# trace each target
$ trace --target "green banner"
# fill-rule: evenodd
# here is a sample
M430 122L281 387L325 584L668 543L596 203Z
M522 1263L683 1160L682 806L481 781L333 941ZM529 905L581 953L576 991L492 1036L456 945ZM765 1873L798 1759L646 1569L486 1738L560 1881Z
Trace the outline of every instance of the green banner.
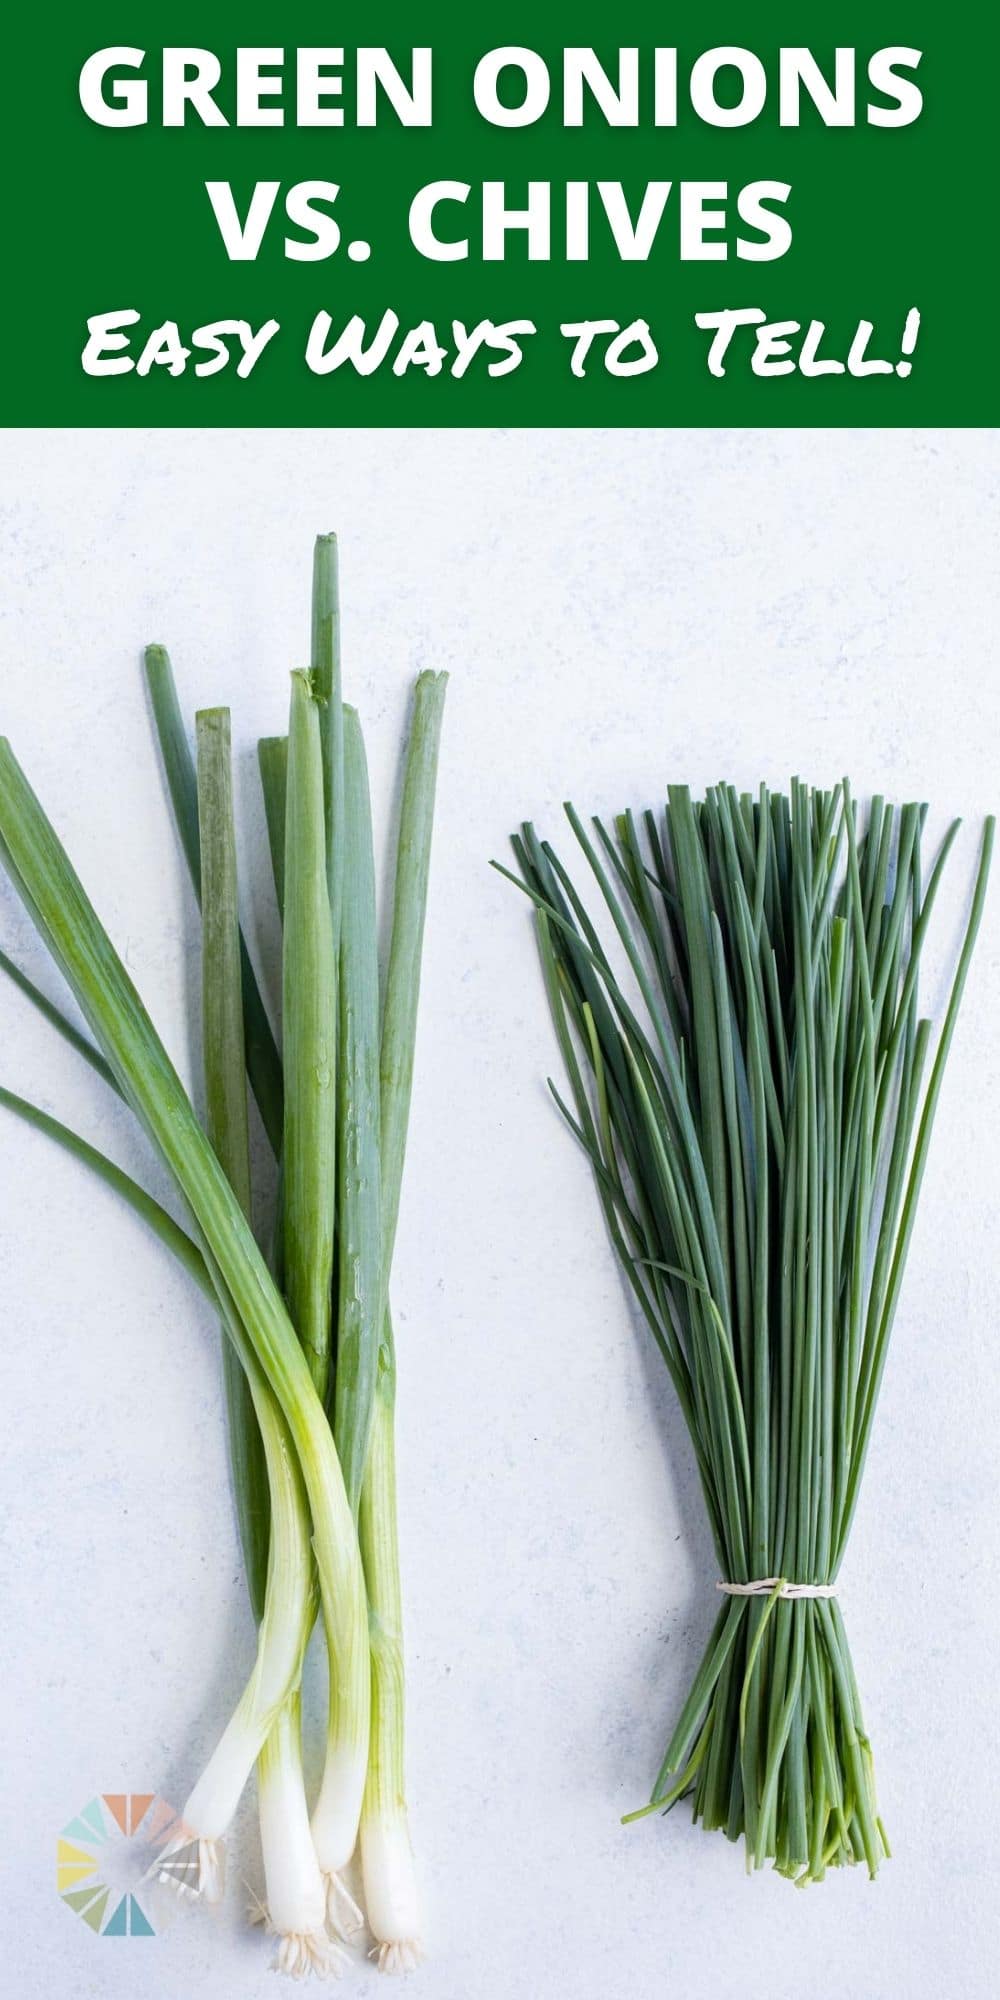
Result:
M23 10L7 28L6 174L8 303L3 331L4 420L23 425L983 425L997 422L994 81L999 31L976 10L906 3L665 9L646 4L457 10L436 0L419 10L264 6L256 4Z

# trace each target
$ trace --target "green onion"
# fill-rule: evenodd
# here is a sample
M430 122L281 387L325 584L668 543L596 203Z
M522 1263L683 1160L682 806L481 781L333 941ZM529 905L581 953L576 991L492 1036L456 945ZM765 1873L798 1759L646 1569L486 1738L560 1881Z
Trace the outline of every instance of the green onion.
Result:
M134 1211L154 1232L214 1305L216 1296L204 1259L197 1245L162 1205L111 1160L74 1131L36 1105L0 1086L0 1107L7 1109L24 1123L47 1137L99 1179Z
M444 676L422 675L417 683L398 844L392 938L380 1028L374 859L364 742L356 713L342 708L336 538L320 536L314 549L312 669L293 676L289 738L263 738L258 751L275 888L282 921L284 1069L239 927L229 712L215 708L198 714L196 772L165 651L148 648L146 670L174 814L202 911L205 1136L139 998L8 745L0 740L0 858L83 1013L88 1036L2 952L0 968L137 1115L190 1212L190 1234L140 1185L70 1128L20 1095L0 1088L0 1105L61 1147L140 1215L221 1316L232 1474L251 1603L258 1623L256 1660L242 1695L160 1858L162 1877L190 1889L193 1846L196 1888L209 1901L222 1894L225 1833L256 1758L268 1929L279 1937L277 1966L295 1976L339 1970L341 1941L362 1919L340 1875L354 1853L363 1801L362 1868L381 1968L406 1970L420 1955L420 1919L404 1797L403 1672L393 1429L395 1361L388 1295L408 1115ZM331 1672L327 1752L320 1794L310 1820L303 1779L299 1679L317 1607L317 1572ZM279 1168L273 1281L253 1235L247 1077Z
M117 1091L118 1085L109 1066L92 1044L33 983L7 954L0 950L0 968L28 999L37 1010L74 1050L84 1058L101 1078Z
M768 1862L800 1882L821 1879L828 1866L862 1861L872 1876L888 1850L844 1624L835 1595L787 1596L788 1587L833 1591L855 1509L943 1073L984 903L995 828L987 821L963 948L929 1080L923 1081L931 1029L918 1011L918 964L954 828L923 883L921 851L925 809L873 801L865 827L846 785L822 793L795 782L789 798L716 786L696 805L685 787L670 787L666 813L586 828L571 806L566 813L614 932L614 954L556 851L527 825L514 843L520 881L535 905L543 974L572 1100L555 1099L590 1160L604 1217L623 1270L671 1375L691 1437L724 1588L753 1585L753 1595L726 1595L645 1812L691 1797L695 1818L745 1842L750 1865Z
M383 1257L387 1284L395 1239L412 1089L417 1013L441 730L448 675L424 670L416 680L396 852L392 930L382 1018L380 1065Z
M275 894L279 915L283 921L284 909L285 843L287 810L288 736L261 739L258 744L258 758ZM284 1195L283 1172L279 1157L271 1248L272 1267L279 1286L284 1283Z
M325 1935L325 1888L311 1839L301 1762L299 1678L315 1615L309 1515L296 1462L279 1412L267 1384L249 1382L231 1342L224 1338L231 1467L243 1537L248 1586L259 1627L257 1659L246 1696L252 1718L266 1724L258 1743L258 1796L269 1930L279 1938L277 1966L296 1975L306 1966L322 1973L335 1963L336 1948ZM209 1137L248 1220L252 1209L243 1008L241 987L237 876L228 710L210 710L197 715L197 767L202 883L204 1061ZM272 1510L275 1517L273 1548L268 1534ZM184 1815L188 1827L194 1823L190 1801Z
M319 708L305 674L292 675L288 767L284 881L283 1011L284 1015L284 1137L283 1158L284 1281L289 1311L307 1357L317 1395L326 1397L330 1366L334 1217L336 1193L336 976L327 882Z
M247 1359L251 1371L250 1420L258 1440L263 1439L267 1480L277 1521L269 1583L254 1672L219 1745L180 1816L176 1835L160 1859L165 1879L192 1888L188 1850L195 1845L195 1886L208 1902L220 1898L224 1880L222 1840L257 1753L285 1713L287 1687L298 1687L303 1649L314 1615L309 1516L295 1457L279 1410L251 1356ZM57 1144L103 1182L148 1225L213 1305L221 1301L201 1251L173 1217L126 1173L70 1129L25 1099L0 1087L0 1104ZM311 1947L308 1934L281 1945L286 1957L294 1960ZM223 1307L235 1339L243 1337L228 1301ZM279 1862L283 1912L288 1910L287 1873ZM62 1033L68 1023L53 1005L50 1019ZM239 1478L243 1458L234 1454L234 1478ZM89 1058L89 1047L80 1036L80 1053ZM322 1940L314 1950L322 1957L326 1948Z
M197 714L197 798L199 814L202 928L202 1018L208 1136L248 1221L252 1210L243 1006L241 988L237 874L233 809L229 711L215 708ZM231 1341L223 1331L222 1354L234 1492L251 1604L257 1622L263 1616L269 1533L268 1485L262 1445L246 1374Z
M339 989L340 1013L339 1168L337 1186L338 1260L338 1306L334 1432L351 1506L357 1509L368 1448L378 1348L382 1278L379 1103L379 984L371 812L364 741L356 711L344 708L344 857Z
M145 650L145 669L166 778L180 838L196 895L201 896L200 840L196 774L178 701L170 660L165 647L153 645ZM239 936L248 1070L261 1117L270 1142L276 1151L280 1149L282 1125L282 1091L280 1058L244 938Z
M388 1292L409 1115L438 758L447 675L424 672L417 680L397 845L392 930L382 1018L380 1088L383 1318L372 1431L361 1501L359 1527L370 1608L372 1679L372 1710L368 1772L361 1822L361 1850L369 1925L378 1945L381 1970L409 1971L422 1953L422 1920L410 1838L405 1789L405 1694L394 1434L396 1361Z
M341 1971L345 1956L340 1946L324 1931L326 1894L311 1834L302 1763L300 1696L296 1691L284 1706L261 1754L258 1770L259 1819L268 1895L267 1909L261 1913L268 1930L280 1938L277 1969L297 1979L312 1973L319 1978Z
M125 1094L145 1126L192 1213L216 1291L251 1381L259 1371L273 1390L295 1447L285 1456L290 1478L297 1457L307 1492L332 1673L344 1688L358 1737L358 1756L366 1755L369 1712L367 1609L356 1533L329 1427L299 1343L239 1204L208 1143L137 994L5 740L0 740L0 850L16 885L24 885L29 908ZM215 1821L192 1829L207 1841L217 1840L223 1804L221 1785ZM298 1642L300 1619L289 1614L288 1629ZM241 1716L241 1757L250 1735ZM276 1517L272 1522L272 1560L276 1562ZM276 1472L269 1467L273 1501Z
M345 710L343 744L344 806L343 900L340 943L337 1215L338 1307L333 1430L351 1507L357 1507L369 1442L379 1334L382 1272L381 1259L378 1107L378 980L371 823L364 747L355 713ZM322 1783L312 1818L313 1836L321 1865L330 1885L329 1921L341 1928L345 1917L339 1879L354 1849L368 1754L367 1742L362 1753L342 1688L331 1679L326 1753Z
M341 645L337 535L327 534L316 537L313 566L311 667L315 694L319 706L323 772L328 883L334 950L339 951L341 918L345 881L344 714L341 689Z
M248 1356L251 1419L258 1439L262 1439L274 1532L254 1671L220 1742L179 1818L176 1830L160 1857L162 1879L195 1889L208 1903L220 1900L224 1884L224 1836L257 1755L266 1769L267 1810L262 1804L262 1834L270 1902L269 1929L282 1932L278 1966L291 1971L307 1962L320 1969L334 1965L334 1946L322 1934L325 1896L314 1849L300 1850L301 1827L309 1828L305 1797L295 1798L295 1773L302 1777L290 1732L298 1717L297 1693L304 1650L315 1611L308 1510L297 1463L284 1422L252 1356ZM0 1104L51 1139L112 1189L156 1234L213 1305L220 1297L197 1245L147 1192L98 1150L25 1099L0 1088ZM281 1824L275 1834L272 1807L276 1791L281 1795ZM235 1338L241 1337L230 1306L226 1307ZM193 1885L189 1854L195 1848Z
M287 797L288 737L269 737L258 742L258 759L275 891L279 912L283 917L284 901L285 842Z
M286 833L283 860L283 975L285 1038L285 1142L282 1166L285 1284L291 1315L308 1354L317 1392L327 1398L330 1384L334 1228L337 1221L341 1299L350 1277L353 1317L338 1316L334 1397L336 1414L333 1431L350 1504L355 1507L353 1452L365 1453L368 1423L358 1406L363 1366L365 1299L353 1229L354 1201L344 1213L343 1184L355 1187L357 1117L350 1067L354 1042L350 966L335 969L325 826L322 712L309 676L293 675L287 775ZM331 1672L327 1755L323 1785L312 1816L311 1835L319 1870L326 1884L330 1925L338 1936L356 1925L360 1915L340 1880L356 1846L368 1744L358 1725L355 1687ZM350 881L356 857L353 850L340 858ZM358 1426L343 1432L342 1406ZM338 994L348 1023L337 1025ZM355 908L353 882L346 900L349 913ZM373 1184L377 1203L377 1149ZM341 1075L334 1069L340 1047Z
M238 1704L205 1769L181 1811L177 1833L161 1859L165 1876L178 1875L189 1886L186 1856L191 1843L197 1843L197 1886L207 1902L218 1901L223 1889L223 1840L252 1769L298 1688L306 1644L315 1614L313 1567L310 1546L310 1515L298 1461L284 1418L251 1354L245 1361L255 1417L263 1447L270 1502L269 1564L254 1667ZM294 1933L308 1935L315 1927L308 1910ZM234 1316L227 1322L233 1331L239 1326Z

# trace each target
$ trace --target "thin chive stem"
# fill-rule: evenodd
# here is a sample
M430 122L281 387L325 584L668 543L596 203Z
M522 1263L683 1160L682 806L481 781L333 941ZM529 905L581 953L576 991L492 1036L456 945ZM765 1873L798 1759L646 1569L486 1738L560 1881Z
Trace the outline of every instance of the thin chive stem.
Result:
M670 786L663 814L622 814L592 837L572 805L566 813L610 919L609 945L553 847L525 825L514 838L515 879L534 907L544 984L570 1086L570 1105L555 1099L589 1159L611 1240L671 1374L690 1433L724 1583L772 1578L821 1585L836 1579L859 1490L943 1075L985 900L994 829L987 821L966 932L935 1058L925 1078L930 1027L919 1015L918 965L954 831L947 834L924 891L920 852L927 809L873 799L866 816L845 783L819 792L794 779L788 796L715 785L697 802L685 786ZM744 1841L750 1867L769 1861L800 1884L848 1862L875 1872L888 1851L846 1633L836 1601L784 1598L772 1587L770 1598L731 1599L719 1618L653 1788L650 1812L690 1795L695 1818Z

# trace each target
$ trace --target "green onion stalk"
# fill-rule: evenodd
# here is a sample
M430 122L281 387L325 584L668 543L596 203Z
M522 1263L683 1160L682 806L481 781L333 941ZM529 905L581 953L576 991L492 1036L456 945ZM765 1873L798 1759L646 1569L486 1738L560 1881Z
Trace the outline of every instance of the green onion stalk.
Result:
M202 888L200 825L196 770L182 716L169 655L161 645L149 645L144 656L145 675L171 803L195 895L200 899ZM279 1153L282 1139L283 1093L281 1060L245 939L240 931L239 948L247 1071L264 1127L272 1148Z
M309 1515L296 1456L277 1404L248 1353L248 1376L266 1455L273 1523L264 1600L266 1628L259 1637L255 1670L214 1754L158 1858L158 1873L179 1890L217 1901L224 1887L223 1838L254 1762L248 1746L257 1741L262 1757L290 1704L284 1689L297 1686L301 1665L301 1634L311 1629L315 1588L309 1551ZM196 1242L148 1192L101 1152L40 1107L5 1088L0 1088L0 1106L49 1139L98 1179L148 1226L216 1310L222 1302L204 1255ZM191 1830L198 1825L219 1829L200 1838ZM72 1025L60 1018L60 1033L73 1034ZM318 1885L320 1929L323 1916L322 1883ZM228 1337L243 1342L237 1322ZM328 1941L320 1940L325 1958L329 1956ZM301 1883L295 1893L301 1903Z
M355 1520L370 1435L378 1339L381 1268L378 1102L378 978L371 820L364 746L355 712L345 708L343 736L343 880L339 964L339 1063L336 1152L337 1298L336 1363L332 1399L333 1432ZM321 1786L312 1815L313 1840L329 1889L329 1919L333 1927L351 1921L351 1908L345 1905L341 1877L355 1850L368 1760L368 1741L356 1731L350 1693L331 1675L326 1750Z
M304 1641L315 1613L309 1513L298 1464L279 1406L245 1344L228 1297L220 1297L199 1246L155 1199L97 1149L27 1099L0 1088L0 1104L69 1153L138 1214L223 1316L223 1364L237 1509L249 1591L259 1630L254 1670L210 1762L179 1816L179 1828L160 1854L160 1873L180 1890L218 1901L224 1888L224 1836L264 1738L299 1678ZM249 1204L249 1162L246 1128L243 1016L232 1009L235 864L232 838L228 715L210 710L198 718L199 887L204 887L204 1039L209 1133L246 1214ZM120 1096L117 1077L95 1046L4 954L1 966L56 1030Z
M345 1957L339 1942L328 1935L325 1928L326 1892L312 1839L302 1762L301 1699L297 1689L285 1702L265 1742L258 1763L259 1824L268 1902L261 1916L268 1930L279 1937L277 1969L297 1979L312 1973L319 1977L340 1971Z
M355 1806L359 1778L364 1786L361 1834L365 1900L382 1970L406 1970L421 1956L421 1923L406 1809L403 1750L404 1692L394 1453L395 1352L387 1299L410 1103L436 777L446 675L424 672L416 683L398 840L392 936L380 1031L371 809L363 735L355 710L344 707L340 748L344 804L338 821L344 859L340 906L337 1191L337 1320L333 1423L349 1497L358 1511L369 1601L373 1718L368 1757L362 1762L339 1686L331 1681L326 1754L321 1785L312 1818L313 1837L327 1884L327 1922L335 1937L350 1933L361 1916L342 1879L357 1838ZM281 739L264 739L259 750L278 902L287 909L287 851L277 832L290 823L278 810L291 760ZM320 542L317 559L322 563L330 545Z
M273 1393L289 1433L307 1497L331 1669L352 1705L359 1737L366 1743L370 1705L366 1595L356 1530L329 1424L297 1336L238 1200L217 1159L135 989L5 739L0 742L0 857L83 1013L100 1052L159 1153L189 1209L207 1269L228 1330L251 1380L258 1371ZM254 1692L254 1722L261 1722L266 1698L277 1695L284 1673ZM234 1758L232 1784L251 1743L241 1715L239 1759ZM286 1620L289 1651L301 1641L298 1610ZM217 1823L193 1829L208 1840L217 1838ZM221 1820L229 1797L220 1783L218 1816ZM204 1800L197 1787L193 1799L200 1809Z
M366 790L367 845L354 839L355 760L345 750L345 714L342 700L337 538L320 536L314 548L311 665L307 675L294 675L288 739L265 739L259 755L276 890L283 923L283 981L285 1032L285 1125L280 1184L281 1267L292 1314L308 1351L314 1380L329 1415L353 1514L370 1423L373 1377L371 1308L364 1273L378 1245L377 1151L357 1153L365 1138L364 1117L357 1114L357 1019L365 1016L364 992L358 990L357 959L375 951L374 880ZM328 1748L321 1790L311 1817L311 1843L324 1889L327 1925L334 1938L345 1939L364 1921L343 1877L356 1846L367 1759L367 1732L359 1729L354 1689L330 1670ZM354 1234L361 1213L360 1251ZM345 908L350 936L343 945ZM345 1181L353 1197L345 1204Z
M355 1459L364 1459L371 1411L370 1312L352 1224L358 1202L374 1188L373 1240L378 1243L377 1158L364 1157L359 1193L356 1153L358 1123L352 1074L355 1007L353 963L342 942L338 966L333 927L342 907L352 928L357 857L349 836L350 760L342 753L343 731L336 732L341 769L333 783L348 796L336 818L344 830L336 878L344 893L332 894L324 797L324 754L331 738L323 723L329 705L316 697L323 678L314 671L310 676L294 676L287 763L287 801L283 858L285 1070L285 1141L283 1163L284 1280L292 1314L306 1344L317 1392L338 1411L332 1428L352 1513L356 1512ZM311 1843L325 1891L328 1925L335 1936L347 1935L361 1923L361 1914L342 1879L356 1846L368 1751L367 1731L360 1730L354 1687L330 1672L329 1733L338 1754L327 1756L321 1791L311 1817ZM337 1234L338 1296L335 1372L332 1367L335 1225ZM354 1206L345 1211L342 1188L346 1176L355 1191ZM374 916L366 907L366 943L374 953Z
M179 1825L160 1862L165 1879L178 1879L189 1888L186 1855L191 1843L197 1843L196 1889L209 1903L220 1899L224 1887L223 1840L254 1766L298 1691L306 1645L315 1615L315 1588L310 1541L310 1514L296 1455L277 1403L259 1372L251 1374L252 1405L264 1448L270 1492L271 1529L269 1565L254 1668L225 1731L179 1816ZM313 1921L296 1923L291 1934L314 1954L327 1955L323 1926L324 1904L317 1870L320 1903ZM282 1953L287 1925L274 1917L271 1897L271 1927L280 1933ZM300 1903L309 1911L308 1897L300 1897Z
M336 1196L336 1122L338 1021L336 932L341 898L343 796L337 550L335 536L321 536L315 544L313 572L312 664L309 672L293 674L288 738L268 739L258 749L276 891L283 922L284 1068L280 1093L265 1082L263 1103L250 1062L251 1042L247 1033L247 1064L280 1170L276 1265L317 1393L326 1401L331 1380L332 1279ZM356 1683L331 1670L345 1751L336 1798L341 1831L335 1854L324 1853L322 1870L335 1937L342 1938L361 1923L361 1914L339 1877L355 1846L367 1751L364 1707L358 1705ZM198 850L190 829L190 780L186 776L186 741L167 656L159 649L148 649L147 662L155 715L178 826L194 872ZM269 1884L282 1872L282 1850L270 1844L294 1797L300 1833L304 1809L300 1752L293 1751L300 1711L291 1708L259 1770L259 1788L282 1787L286 1802L285 1814L262 1812L261 1829L270 1928L279 1928ZM300 1931L283 1935L278 1961L293 1964L304 1955L319 1969L320 1946ZM231 1453L237 1496L242 1493L240 1427L231 1425ZM249 1006L244 946L244 1012L249 1032L254 1016ZM311 1887L302 1908L314 1909Z
M342 1879L360 1830L365 1897L382 1970L407 1970L420 1957L422 1929L405 1802L403 1669L394 1452L395 1353L388 1297L409 1110L438 750L446 676L423 673L416 685L399 831L391 944L380 1010L370 799L361 724L341 702L336 539L324 535L314 547L312 667L292 677L289 735L259 744L261 778L283 941L284 1060L280 1057L239 922L228 711L200 712L194 766L166 651L149 647L145 667L174 814L203 917L204 1134L132 985L7 743L0 743L0 856L92 1031L83 1032L2 952L0 967L71 1046L134 1110L172 1176L192 1218L189 1230L99 1150L26 1098L0 1088L0 1105L58 1145L123 1200L150 1228L219 1312L235 1507L258 1640L254 1665L240 1700L158 1863L164 1877L213 1901L223 1892L225 1833L256 1758L266 1900L256 1911L279 1940L277 1966L295 1976L339 1970L342 1940L363 1920ZM330 1671L327 1756L311 1818L302 1773L300 1678L318 1603L322 1606ZM273 1281L252 1237L247 1080L279 1167Z
M259 1643L256 1673L215 1757L211 1788L223 1788L225 1771L254 1694L263 1693L265 1675L269 1675L274 1693L270 1706L274 1718L257 1756L261 1833L268 1903L253 1914L279 1936L278 1968L297 1977L311 1970L320 1975L339 1968L341 1957L337 1942L324 1934L325 1891L312 1842L302 1774L298 1685L302 1656L286 1658L284 1671ZM273 1397L259 1376L254 1378L254 1405L266 1447L273 1521L271 1568L265 1602L276 1645L283 1626L308 1637L314 1618L315 1585L309 1547L309 1514L295 1455ZM151 1228L214 1307L220 1303L204 1258L196 1243L149 1194L102 1153L31 1102L0 1087L0 1105L43 1134L91 1172ZM218 1900L224 1884L222 1837L199 1841L188 1832L170 1838L158 1859L158 1872L181 1891L201 1893L206 1900ZM228 1784L228 1801L215 1816L224 1833L238 1796L238 1779ZM189 1800L183 1818L202 1821L202 1808ZM239 1768L248 1776L246 1749L241 1749ZM304 1579L310 1603L303 1609L300 1592ZM208 1773L199 1784L204 1798L209 1793ZM294 1691L280 1699L283 1678Z
M294 1455L280 1433L281 1416L265 1383L254 1397L231 1343L225 1340L223 1356L232 1473L251 1604L258 1622L258 1656L253 1675L221 1743L186 1805L172 1854L164 1855L164 1872L187 1887L187 1841L208 1824L220 1826L214 1845L198 1837L195 1885L210 1899L222 1893L221 1837L258 1752L258 1793L267 1901L258 1912L278 1939L278 1968L330 1970L336 1948L325 1933L323 1885L308 1834L308 1811L295 1739L299 1726L298 1685L316 1608L309 1515ZM208 1135L249 1222L251 1191L246 1086L249 1070L267 1131L287 1122L288 1099L277 1053L239 923L228 711L206 709L197 718L197 770L193 767L169 659L163 648L147 648L146 671L171 800L203 914L203 1035ZM295 1324L307 1352L314 1381L323 1328L297 1318L301 1300L294 1298ZM286 1035L294 1058L299 1042L296 1017ZM219 1793L225 1783L228 1814L224 1821ZM270 1490L263 1479L262 1443ZM322 793L316 820L322 830ZM275 1824L284 1829L275 1845Z
M717 1556L721 1608L642 1815L690 1798L695 1819L745 1842L748 1867L770 1863L800 1883L819 1881L830 1866L861 1863L873 1878L889 1847L876 1799L873 1764L837 1589L869 1444L944 1072L985 898L995 827L986 821L968 922L936 1047L918 1001L918 967L955 826L923 875L924 807L873 800L865 819L845 785L817 792L796 781L789 797L714 787L696 804L685 787L670 787L665 815L621 816L612 829L565 809L588 871L586 896L552 846L526 825L514 842L519 882L534 903L543 974L570 1093L555 1099L591 1163L602 1212L624 1274L668 1369L689 1431ZM614 940L606 942L596 913L603 904Z
M229 1339L222 1341L231 1461L251 1603L259 1622L257 1667L241 1706L253 1701L252 1715L267 1726L257 1732L259 1818L267 1900L261 1914L278 1941L277 1967L296 1976L309 1969L321 1976L336 1966L338 1949L325 1930L325 1890L310 1835L301 1757L299 1681L316 1609L309 1512L297 1461L276 1403L266 1384L258 1381L254 1394ZM252 1208L243 995L241 991L237 872L228 710L214 709L197 715L197 777L201 871L204 1063L208 1136L249 1221ZM304 735L306 771L299 771L300 751L293 772L292 878L296 883L309 868L309 724ZM325 1391L330 1329L292 1312L319 1394ZM284 1120L288 1133L289 1104L296 1101L302 1034L286 1008ZM273 1629L285 1646L265 1691L261 1678L262 1652ZM323 998L320 932L312 978L303 984ZM324 889L321 778L316 824ZM261 1545L268 1564L262 1604L258 1576ZM261 1492L257 1464L262 1440L268 1488ZM313 1172L322 1176L324 1149L320 1140L312 1156ZM196 1823L190 1799L183 1816L187 1826ZM293 714L302 707L293 682ZM200 1787L210 1792L211 1767Z
M315 733L311 742L310 863L307 898L296 885L295 850L296 705L294 701L284 770L275 750L269 768L267 744L259 747L265 794L287 787L284 851L272 841L272 862L283 912L285 1010L293 1022L304 973L321 943L322 980L311 985L324 998L295 1067L298 1082L286 1101L286 1141L283 1174L286 1285L294 1288L296 1264L315 1291L324 1326L325 1366L315 1377L329 1415L352 1514L356 1521L356 1462L366 1452L371 1413L372 1335L363 1261L354 1234L358 1207L377 1246L377 1180L368 1154L357 1157L365 1138L364 1109L358 1112L357 1038L364 1030L364 994L357 991L357 952L375 949L373 887L355 882L356 869L371 870L370 856L355 835L351 798L356 784L347 744L342 682L338 549L335 535L318 536L313 559L311 661L307 681ZM326 1888L328 1925L335 1936L349 1935L362 1918L343 1878L356 1846L368 1749L367 1729L358 1730L354 1690L330 1669L328 1746L321 1789L311 1817L312 1840ZM317 1130L303 1148L307 1201L323 1240L319 1257L296 1224L294 1105L319 1122L318 1096L327 1077L331 1086L322 1109L322 1143ZM360 899L369 934L359 942L355 915ZM322 1188L311 1179L316 1158L323 1161ZM349 1294L353 1310L345 1318L345 1298ZM354 1196L345 1203L345 1182Z
M382 1010L379 1088L381 1164L382 1339L379 1346L372 1429L361 1495L359 1529L369 1600L372 1683L372 1707L368 1769L360 1829L364 1889L369 1925L377 1945L381 1971L410 1971L423 1953L423 1927L406 1804L404 1753L405 1695L395 1458L396 1353L388 1299L390 1268L395 1239L412 1087L417 1013L439 749L447 675L425 671L417 680L400 818L390 947Z
M296 1975L337 1970L341 1953L324 1929L326 1893L311 1837L301 1760L298 1684L316 1609L310 1516L298 1462L277 1403L251 1356L234 1370L226 1364L241 1333L231 1323L223 1349L233 1475L249 1593L259 1628L255 1667L226 1730L159 1857L160 1878L214 1902L225 1887L223 1838L258 1752L258 1782L267 1903L256 1912L279 1937L278 1968ZM203 1035L208 1135L246 1214L250 1193L243 1013L237 983L236 881L228 712L214 709L198 715L199 880L203 917ZM163 1207L96 1149L38 1107L6 1090L0 1090L0 1104L62 1147L113 1190L149 1225L211 1302L220 1303L203 1253ZM91 1042L7 959L3 967L77 1052L116 1090L118 1082Z

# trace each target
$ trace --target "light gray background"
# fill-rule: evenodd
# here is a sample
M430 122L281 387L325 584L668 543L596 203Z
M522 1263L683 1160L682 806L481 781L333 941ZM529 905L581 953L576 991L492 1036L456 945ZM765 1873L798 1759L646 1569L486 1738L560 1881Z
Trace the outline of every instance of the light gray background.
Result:
M995 1991L1000 1362L995 1230L1000 1152L1000 882L996 885L950 1071L843 1595L895 1857L872 1888L857 1870L802 1894L770 1874L747 1880L738 1851L678 1813L622 1830L618 1815L644 1799L715 1609L713 1568L688 1455L662 1372L627 1307L586 1174L543 1091L554 1058L525 907L486 865L523 815L553 830L566 791L587 810L660 801L668 780L837 778L967 815L941 934L951 948L983 811L997 804L999 440L989 433L137 433L9 433L0 495L2 719L179 1062L196 1074L197 926L162 790L138 665L144 640L169 643L186 704L232 703L248 870L267 883L251 745L282 725L287 670L305 661L311 535L341 530L347 686L365 718L383 842L411 676L424 665L451 671L415 1099L396 1271L412 1814L429 1906L425 2000L603 2000L678 1992L746 2000L897 2000ZM56 1832L96 1790L154 1788L180 1800L219 1730L252 1654L229 1502L213 1322L140 1228L45 1142L7 1120L0 1127L5 1612L1 1631L5 1973L16 1995L273 1996L267 1944L244 1928L237 1895L217 1924L199 1912L151 1944L97 1940L55 1897ZM134 1170L148 1164L127 1118L7 987L1 992L0 1076L76 1122ZM41 953L4 883L0 939L48 983ZM245 1805L233 1871L257 1879L252 1812ZM273 921L266 892L256 934L273 973Z

